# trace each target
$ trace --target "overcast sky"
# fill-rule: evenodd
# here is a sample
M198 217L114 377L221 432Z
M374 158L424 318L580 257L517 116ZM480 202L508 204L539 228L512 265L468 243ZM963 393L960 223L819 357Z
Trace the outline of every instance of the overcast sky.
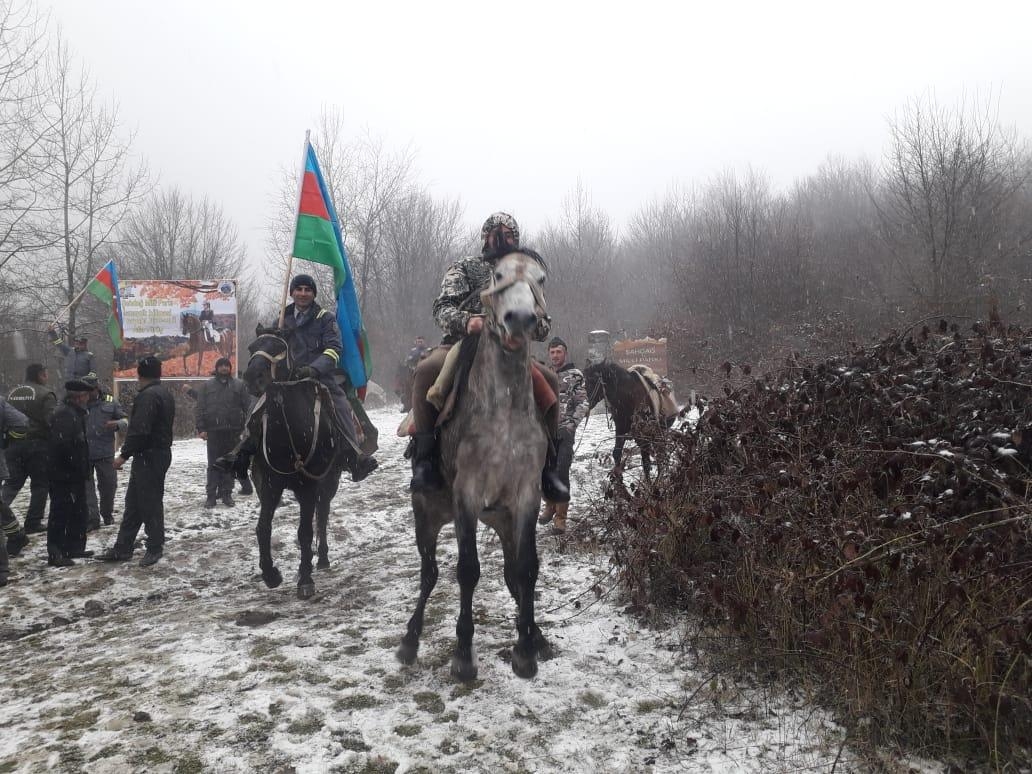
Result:
M436 194L461 199L470 227L498 208L511 211L528 231L541 228L579 178L596 203L622 226L644 202L665 192L672 183L702 182L725 168L753 164L781 187L811 172L828 154L878 156L886 140L886 119L909 98L933 91L942 103L965 94L999 94L1001 119L1032 137L1032 2L717 2L569 2L452 2L200 0L39 0L106 96L117 100L125 127L137 131L135 150L166 183L219 202L238 225L254 259L261 255L281 167L299 165L302 140L324 106L340 106L355 134L367 128L394 149L412 143L421 180Z

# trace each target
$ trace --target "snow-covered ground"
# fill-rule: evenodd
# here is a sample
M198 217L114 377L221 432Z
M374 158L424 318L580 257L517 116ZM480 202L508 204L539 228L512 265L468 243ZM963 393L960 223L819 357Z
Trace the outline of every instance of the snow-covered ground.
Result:
M797 699L706 674L682 648L679 627L649 631L626 615L606 557L574 551L541 528L538 621L557 652L532 681L514 676L507 655L515 639L514 605L502 581L500 547L487 527L480 531L482 577L474 599L479 680L460 685L448 673L458 607L453 534L442 532L440 581L429 605L419 660L406 668L393 657L418 592L418 567L407 488L409 468L394 430L400 415L386 408L372 413L381 433L380 470L360 485L342 481L330 521L331 570L316 572L317 596L304 602L296 597L296 506L290 498L275 520L273 548L286 582L268 591L257 576L256 498L239 498L234 508L204 509L205 449L201 440L176 442L165 498L168 539L163 560L153 568L85 562L66 569L47 568L42 535L13 564L15 582L0 591L0 771L430 772L845 771L857 766L841 745L843 732L825 714ZM595 452L612 444L604 417L594 416L579 440L570 521L580 519L603 474ZM101 549L114 541L114 527L90 534L90 548ZM127 477L121 477L117 512ZM25 492L14 507L23 512Z

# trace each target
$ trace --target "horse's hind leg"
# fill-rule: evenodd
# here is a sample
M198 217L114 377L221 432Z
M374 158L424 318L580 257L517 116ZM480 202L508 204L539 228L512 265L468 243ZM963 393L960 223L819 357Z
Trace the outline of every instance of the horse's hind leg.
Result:
M300 549L300 561L298 573L298 599L309 599L315 595L315 586L312 574L312 565L313 519L316 506L316 485L301 486L297 492L300 509L298 532L298 541Z
M276 589L282 582L282 573L275 567L271 554L271 542L272 520L277 505L282 494L282 488L275 488L267 483L259 489L261 505L256 531L259 550L261 576L267 587Z
M477 666L472 646L474 627L472 612L473 595L480 578L480 567L476 542L477 517L471 510L463 509L455 518L455 529L458 546L458 561L457 574L460 587L460 611L456 629L457 641L451 664L451 674L461 681L471 681L477 677Z
M396 653L397 659L406 664L411 664L415 661L418 651L424 623L424 613L426 604L438 580L439 571L436 555L438 538L440 527L436 520L425 513L416 513L416 542L421 559L420 592L416 607L408 623L406 632Z
M319 569L328 569L330 565L328 554L328 537L327 533L329 513L333 497L337 490L337 483L326 483L329 479L325 479L320 484L316 505L316 511L318 546L318 558L316 566Z

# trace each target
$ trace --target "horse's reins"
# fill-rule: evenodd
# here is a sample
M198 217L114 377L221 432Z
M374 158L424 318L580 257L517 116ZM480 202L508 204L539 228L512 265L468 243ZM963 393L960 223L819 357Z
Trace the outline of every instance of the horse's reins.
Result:
M315 481L322 480L332 467L331 463L320 475L314 475L307 470L307 465L311 462L317 447L322 401L317 385L315 386L316 398L313 414L314 420L311 447L307 456L303 460L297 449L294 439L292 429L287 418L282 400L278 402L294 459L294 471L281 471L272 464L269 458L267 425L269 412L267 408L262 418L263 446L263 454L266 462L271 470L277 474L287 476L298 472Z
M288 476L298 472L313 480L318 481L325 477L333 464L329 465L319 476L308 472L307 467L314 455L317 445L322 401L316 386L316 398L314 410L314 421L311 447L306 457L302 458L296 446L291 428L282 401L278 402L293 455L295 467L293 471L282 471L275 467L269 458L267 426L269 410L268 405L262 417L262 448L264 459L271 470L280 475ZM279 340L284 344L284 351L277 355L272 355L262 350L257 350L251 354L251 359L260 356L268 360L274 377L276 365L285 360L289 372L289 345L282 337L271 334L262 335Z

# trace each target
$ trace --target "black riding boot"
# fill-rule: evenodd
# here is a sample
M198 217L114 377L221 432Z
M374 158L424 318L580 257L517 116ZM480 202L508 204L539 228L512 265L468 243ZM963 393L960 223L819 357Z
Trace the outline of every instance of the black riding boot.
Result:
M248 432L234 448L226 454L216 459L212 466L225 471L232 471L237 478L246 478L252 457L258 452L257 440Z
M443 487L444 482L437 468L436 463L437 440L434 432L413 434L414 450L412 456L412 476L410 487L410 492L427 492L439 490Z
M373 456L352 451L346 463L345 467L350 473L352 480L357 483L363 480L379 467L378 461Z
M570 501L570 494L568 486L563 482L557 471L558 459L558 439L549 439L548 447L546 455L545 465L542 471L541 482L542 495L544 499L552 503L566 503Z

